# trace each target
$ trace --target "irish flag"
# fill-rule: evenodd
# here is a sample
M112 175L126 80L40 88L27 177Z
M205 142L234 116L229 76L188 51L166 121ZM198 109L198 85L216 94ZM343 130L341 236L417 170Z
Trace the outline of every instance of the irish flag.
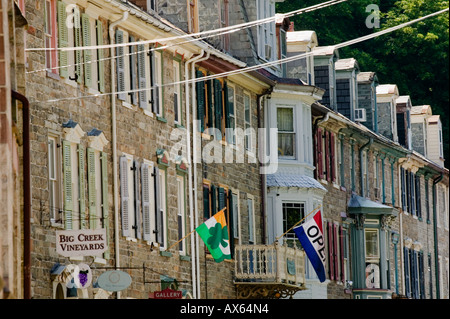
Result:
M325 250L323 232L321 212L320 209L311 219L298 227L294 228L294 230L304 249L306 254L308 257L319 278L320 282L324 282L326 278L325 271Z
M226 259L231 259L230 244L229 246L228 228L226 224L225 216L224 212L225 208L219 212L206 221L201 225L195 229L196 231L202 239L216 262L220 262Z

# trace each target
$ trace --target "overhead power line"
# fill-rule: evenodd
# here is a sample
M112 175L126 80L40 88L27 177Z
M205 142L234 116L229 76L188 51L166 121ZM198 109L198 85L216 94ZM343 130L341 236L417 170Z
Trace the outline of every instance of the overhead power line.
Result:
M199 78L186 80L161 85L159 86L179 85L177 84L193 83L240 74L246 73L260 69L305 58L317 54L326 48L318 48L317 50L296 55L286 58L268 62L240 69L207 76ZM374 33L338 44L332 46L338 49L369 40L398 30L427 19L449 11L449 8L447 8L420 18ZM142 91L149 91L157 87L147 87L149 88L131 90L109 93L101 93L84 96L55 99L44 101L39 101L48 103L68 100L73 100L83 98L88 98L120 94L134 93Z

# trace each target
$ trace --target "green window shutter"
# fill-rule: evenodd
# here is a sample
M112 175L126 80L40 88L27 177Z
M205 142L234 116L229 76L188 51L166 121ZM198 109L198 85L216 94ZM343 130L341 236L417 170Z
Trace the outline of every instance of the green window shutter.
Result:
M137 46L137 49L139 53L137 54L138 72L138 83L139 91L138 95L139 103L140 108L144 109L148 109L147 94L146 90L147 85L146 80L145 57L146 55L145 50L145 46L142 44Z
M100 92L105 92L105 81L104 72L105 74L104 67L104 61L102 60L104 57L103 50L105 49L98 49L97 52L98 62L97 60L98 76L98 88ZM101 21L100 20L96 20L97 41L97 45L103 45L103 26Z
M205 220L209 219L211 217L210 212L210 190L208 186L204 186L203 189L203 200L204 218Z
M85 147L79 143L78 147L79 173L79 203L80 229L86 229L86 221L85 217L86 207L86 183L85 179L86 175L85 168Z
M213 122L214 116L214 110L213 112L214 107L212 99L213 94L212 93L213 87L212 80L207 80L206 83L207 94L208 106L207 104L208 110L208 119L206 127L211 128L214 126L214 120Z
M72 219L73 203L72 180L72 173L71 150L71 143L65 140L62 142L63 146L63 173L64 179L63 183L64 187L64 213L65 229L70 230L72 229Z
M104 259L110 259L109 242L109 215L108 188L108 184L107 155L105 152L101 152L101 168L102 190L102 204L103 222L103 226L106 230L106 239L107 249L104 254Z
M141 205L140 194L141 196L140 187L140 182L139 184L140 176L140 164L136 159L133 163L134 188L134 192L135 222L134 229L136 233L136 238L140 239L142 238L141 231Z
M120 92L124 92L125 90L125 66L124 47L120 46L116 48L116 54L117 58L116 58L117 80L117 91ZM116 30L115 36L116 44L120 44L124 43L124 38L123 31L119 30ZM120 93L116 96L121 100L126 100L126 94L124 93Z
M142 197L142 204L143 236L144 241L151 241L150 214L150 176L149 165L144 162L141 166L141 182L142 194L141 199Z
M82 46L81 26L81 18L79 9L76 5L74 8L74 30L73 28L74 36L74 43L75 47L79 47ZM83 51L86 51L84 50L76 50L75 53L75 72L78 84L83 82Z
M203 132L205 128L205 120L204 122L205 114L205 81L196 82L197 107L197 118L200 122L199 132ZM199 78L203 77L203 73L202 72L197 70L196 73L196 77Z
M90 87L92 86L92 52L89 48L89 50L83 50L84 52L84 78L85 86ZM91 44L91 34L89 17L87 14L83 13L81 17L82 21L82 25L83 45L86 46L90 46Z
M58 1L57 5L58 23L58 44L59 48L68 48L68 30L66 24L67 16L66 9L66 5L63 1ZM68 68L60 66L68 66L68 52L59 50L59 67L60 65L59 74L60 76L66 78L68 77Z
M121 207L122 229L122 234L125 238L130 236L129 223L129 201L128 178L128 162L126 157L122 156L119 163L120 165L120 178L121 200Z
M90 229L95 229L97 225L97 221L96 200L97 202L96 193L96 179L95 172L96 174L95 165L95 151L91 148L87 148L87 157L88 179L88 193L89 213Z
M220 81L216 79L213 80L214 86L214 99L215 119L215 128L221 131L222 129L221 123L223 112L222 90L222 85ZM216 137L218 140L222 139L222 136L217 135Z
M216 203L217 203L216 198L216 191L217 187L213 185L211 185L211 216L215 215L218 212L216 208L217 208Z

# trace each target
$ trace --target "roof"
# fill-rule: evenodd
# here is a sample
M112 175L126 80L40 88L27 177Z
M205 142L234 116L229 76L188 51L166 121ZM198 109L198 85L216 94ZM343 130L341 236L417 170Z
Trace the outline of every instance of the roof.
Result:
M376 93L381 95L382 94L394 94L399 95L398 89L397 85L393 84L385 84L377 86L377 88Z
M346 70L356 68L358 68L358 65L356 59L352 58L347 58L349 59L341 59L336 62L335 67L336 70Z
M422 105L420 106L413 106L411 109L411 115L416 115L425 114L429 113L432 114L431 111L431 106L429 105Z
M339 55L338 50L335 46L316 46L318 47L314 47L313 52L314 56L324 56L336 54Z
M438 115L434 115L432 116L428 119L428 123L431 124L437 124L440 120L440 116Z
M396 101L397 104L407 104L409 103L410 105L411 100L409 95L405 95L403 96L399 96Z
M286 38L287 42L297 42L308 43L312 42L313 43L318 44L317 36L315 31L294 31L290 32L286 32Z
M326 191L326 189L315 179L305 175L293 174L275 173L277 174L273 174L267 175L267 187L288 187L309 188L313 188L320 189Z
M355 213L355 212L364 213L368 213L389 214L393 213L393 208L360 196L353 194L348 204L349 211Z
M376 78L376 73L374 72L360 72L357 76L357 81L361 83L369 83L373 82Z

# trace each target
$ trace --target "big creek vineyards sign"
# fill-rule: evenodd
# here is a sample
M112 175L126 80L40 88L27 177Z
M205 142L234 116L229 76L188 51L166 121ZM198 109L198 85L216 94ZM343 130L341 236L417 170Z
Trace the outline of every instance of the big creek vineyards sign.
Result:
M101 254L106 251L107 247L106 240L106 229L102 228L103 229L94 229L72 230L56 231L56 247L57 253L65 257L82 256L96 256Z

